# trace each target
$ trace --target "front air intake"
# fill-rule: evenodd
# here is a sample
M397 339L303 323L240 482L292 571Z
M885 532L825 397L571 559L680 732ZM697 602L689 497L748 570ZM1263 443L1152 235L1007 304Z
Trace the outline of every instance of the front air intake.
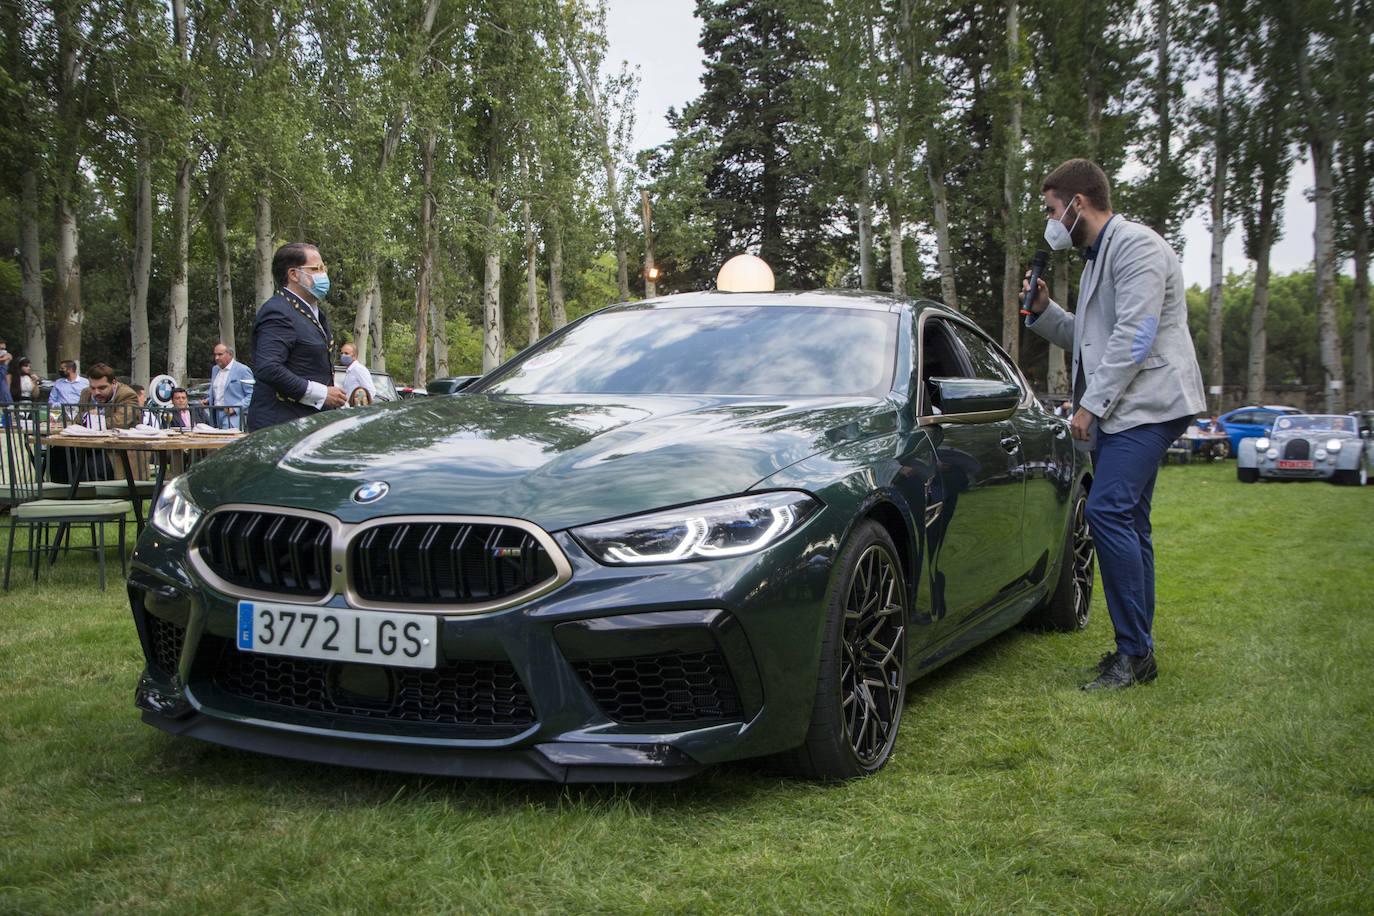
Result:
M309 517L255 510L232 510L213 513L207 519L195 542L202 559L212 572L229 584L242 588L291 596L320 598L329 593L330 579L331 530L325 522Z

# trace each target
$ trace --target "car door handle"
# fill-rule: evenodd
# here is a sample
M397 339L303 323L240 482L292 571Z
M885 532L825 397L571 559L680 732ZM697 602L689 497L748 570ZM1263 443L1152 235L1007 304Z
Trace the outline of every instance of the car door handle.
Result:
M1019 450L1021 441L1019 436L1014 435L1001 438L1000 443L1003 449L1010 454L1014 454Z

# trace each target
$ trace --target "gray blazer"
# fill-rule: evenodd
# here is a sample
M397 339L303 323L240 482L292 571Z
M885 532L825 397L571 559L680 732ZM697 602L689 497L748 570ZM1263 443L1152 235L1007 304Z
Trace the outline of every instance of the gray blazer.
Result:
M1116 216L1109 221L1097 259L1087 262L1081 282L1076 313L1070 314L1051 300L1043 313L1027 319L1029 329L1072 354L1073 402L1097 416L1101 431L1111 434L1149 423L1163 422L1202 412L1207 408L1203 383L1188 325L1184 282L1180 260L1162 237L1146 226Z

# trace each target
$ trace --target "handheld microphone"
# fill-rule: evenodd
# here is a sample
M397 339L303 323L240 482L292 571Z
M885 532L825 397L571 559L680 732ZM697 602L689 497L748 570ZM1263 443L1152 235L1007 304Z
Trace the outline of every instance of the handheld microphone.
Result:
M1049 253L1044 250L1037 250L1032 261L1028 289L1020 305L1020 315L1031 315L1030 306L1035 300L1037 293L1038 283L1048 263Z

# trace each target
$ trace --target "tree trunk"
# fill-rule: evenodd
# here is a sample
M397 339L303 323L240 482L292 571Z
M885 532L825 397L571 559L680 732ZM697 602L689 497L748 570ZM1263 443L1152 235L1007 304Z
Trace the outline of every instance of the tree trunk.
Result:
M1167 180L1171 169L1171 103L1172 99L1171 82L1174 76L1170 69L1170 0L1155 0L1157 56L1154 91L1154 107L1156 118L1155 137L1156 153L1155 174L1156 192L1150 201L1147 222L1161 237L1167 238L1170 228L1170 217L1177 205L1177 201L1169 200L1162 190L1172 184Z
M1262 213L1254 281L1250 325L1246 399L1250 404L1266 403L1267 317L1270 295L1270 255L1275 235L1272 217Z
M892 289L894 296L906 296L906 275L903 250L904 228L902 217L894 194L889 203L888 213L889 223L889 252L892 280Z
M859 284L861 289L870 290L876 289L873 264L874 260L871 179L869 166L865 166L860 170L859 179L858 222L860 277Z
M187 349L189 326L189 244L190 228L189 201L191 190L191 159L182 159L178 165L173 196L173 238L172 277L169 292L169 313L167 371L179 384L187 384Z
M1226 195L1226 184L1229 168L1229 148L1226 83L1229 64L1225 21L1221 14L1219 5L1217 29L1215 105L1214 109L1213 178L1210 206L1211 226L1211 246L1208 320L1209 386L1218 390L1224 385L1223 340L1224 270L1224 244L1228 233ZM1220 411L1221 397L1218 393L1216 408Z
M1002 206L1004 249L1004 267L1002 287L1002 345L1013 361L1018 360L1020 331L1019 292L1022 280L1021 255L1022 235L1021 216L1023 196L1022 116L1019 11L1018 0L1008 0L1006 7L1006 36L1008 51L1008 118L1004 167L1004 181Z
M1349 406L1353 409L1374 409L1374 367L1371 363L1370 316L1370 218L1374 211L1374 201L1370 200L1370 172L1374 159L1370 152L1368 127L1374 125L1372 121L1363 129L1356 127L1347 134L1344 145L1346 179L1343 183L1344 205L1348 214L1349 239L1354 265L1354 282L1351 299L1352 305L1351 335L1352 355Z
M189 252L190 218L189 208L193 162L189 155L178 160L173 197L173 231L172 278L169 293L169 311L167 372L180 384L187 384L187 346L189 327ZM174 40L182 70L183 80L189 80L189 36L185 0L172 0ZM184 117L190 121L190 88L188 82L182 81L178 94Z
M59 67L56 106L59 123L56 127L60 146L54 159L58 246L55 274L59 325L57 341L57 360L75 360L80 364L84 313L81 292L78 204L83 175L81 162L84 139L81 133L84 117L81 94L83 80L76 3L53 3L52 9L58 40Z
M129 302L131 349L131 378L133 382L146 384L151 376L151 358L147 303L151 271L152 247L152 200L151 179L152 161L151 142L147 136L139 137L135 181L132 195L134 210L133 228L134 250L130 267Z
M1325 411L1332 414L1344 413L1346 403L1338 311L1335 245L1335 221L1333 209L1332 145L1314 138L1309 145L1315 176L1314 208L1315 212L1314 245L1320 355L1324 377Z
M424 386L428 376L428 331L433 310L431 279L434 261L434 220L435 204L432 192L434 154L437 142L435 131L429 131L421 142L421 202L419 218L420 238L419 262L416 287L416 359L413 378L414 386Z
M22 174L20 203L22 296L24 307L25 351L31 362L31 370L40 377L48 376L46 330L46 316L43 296L41 270L41 250L39 236L38 178L36 169L29 167Z
M1326 413L1345 413L1344 373L1338 316L1335 233L1333 155L1337 133L1335 116L1327 110L1317 95L1307 50L1308 36L1300 35L1297 43L1297 72L1307 144L1314 171L1314 264L1318 311L1319 350L1323 373L1323 388Z
M270 198L265 190L259 190L255 197L254 220L255 242L255 301L259 306L272 296L275 290L275 282L272 274L271 265L274 249L272 207Z
M434 377L446 377L450 374L448 340L447 315L439 297L430 296L429 322L432 345ZM437 285L438 272L436 267L435 280Z
M620 301L627 301L630 297L626 235L618 187L618 179L614 153L611 146L609 124L600 99L596 84L592 79L583 61L572 49L570 42L566 49L568 58L573 65L587 98L588 110L596 134L603 167L606 177L606 195L612 221L614 250L616 254Z
M1068 371L1065 351L1050 343L1048 350L1047 383L1047 393L1066 395L1070 400L1073 393ZM1061 255L1054 258L1057 262L1051 284L1053 299L1062 306L1068 302L1070 291L1070 261L1068 257Z
M958 311L958 305L949 226L947 194L943 172L932 159L927 158L927 174L932 193L932 208L937 247L937 259L940 273L942 297L944 304Z
M59 194L57 215L58 227L58 247L56 267L57 298L59 322L57 342L57 360L75 360L80 366L82 333L84 314L81 295L79 252L79 233L74 202L67 197Z
M369 262L365 269L364 281L362 285L363 295L359 298L354 324L352 340L357 351L356 358L371 367L372 363L369 359L368 332L371 323L372 293L373 286L379 286L376 267Z
M1353 409L1374 409L1374 369L1371 365L1370 312L1370 279L1369 272L1370 250L1369 226L1362 201L1354 207L1361 212L1352 222L1354 270L1353 309L1351 332L1352 342L1352 386L1350 402Z
M211 195L211 229L216 258L217 296L219 319L219 339L232 350L236 350L236 333L232 281L232 261L229 243L225 201L226 190L223 175L216 175L212 180Z
M537 294L537 243L529 198L529 175L528 164L522 156L521 165L525 190L525 198L522 209L524 222L526 267L526 303L528 331L528 344L533 345L539 338L539 306Z
M503 362L504 348L503 318L500 296L501 250L500 224L501 220L499 180L493 183L484 236L483 317L483 360L482 369L484 374L498 367Z
M556 207L550 207L546 240L549 271L549 292L552 328L557 330L567 324L567 316L563 278L563 245L560 219Z
M373 268L369 287L370 295L368 338L368 365L372 372L387 373L384 318L382 306L382 293L378 268Z
M647 299L657 297L656 281L653 275L656 267L654 255L652 216L652 207L647 189L641 188L641 213L645 247L644 264L645 295Z

